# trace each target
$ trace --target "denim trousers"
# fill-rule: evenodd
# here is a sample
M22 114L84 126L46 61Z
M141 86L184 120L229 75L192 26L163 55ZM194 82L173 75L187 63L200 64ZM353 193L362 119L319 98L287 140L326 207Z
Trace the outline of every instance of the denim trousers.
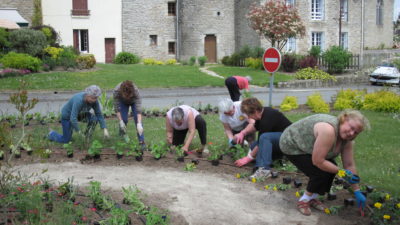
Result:
M256 158L256 162L255 166L258 167L263 167L266 169L270 169L271 167L272 162L274 158L278 158L282 156L282 153L280 149L279 144L280 137L282 134L282 132L269 132L261 134L256 144L258 144L259 149Z
M135 104L128 105L123 103L120 100L119 102L119 109L123 122L124 120L125 126L128 122L128 118L129 108L131 108L133 118L135 122L135 125L137 125L138 120L137 115L138 115ZM144 134L140 135L138 134L140 133L136 132L137 134L138 139L140 143L143 143L144 141ZM143 127L143 124L142 125Z

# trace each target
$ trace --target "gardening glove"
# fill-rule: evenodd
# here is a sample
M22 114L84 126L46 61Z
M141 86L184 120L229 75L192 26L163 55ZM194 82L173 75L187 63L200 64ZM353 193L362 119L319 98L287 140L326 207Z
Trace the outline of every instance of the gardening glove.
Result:
M241 144L243 142L244 138L245 135L241 132L235 135L235 139L237 144Z
M254 160L254 159L249 153L248 155L240 159L235 161L235 165L239 167L241 167L245 165Z
M119 123L120 128L125 134L126 132L126 126L123 120L120 120Z
M107 129L108 128L104 128L104 136L105 138L109 138L110 136L109 137L109 133Z
M139 135L142 135L144 130L143 129L142 123L138 122L140 123L137 123L137 131Z
M244 146L249 146L249 144L245 139L243 143L244 143Z
M366 197L362 194L360 190L358 190L354 191L354 192L357 204L358 207L362 209L360 210L364 210L365 205L366 201Z
M352 184L356 184L360 182L360 177L358 175L354 174L349 170L345 169L347 170L339 170L338 175L344 179L349 183Z

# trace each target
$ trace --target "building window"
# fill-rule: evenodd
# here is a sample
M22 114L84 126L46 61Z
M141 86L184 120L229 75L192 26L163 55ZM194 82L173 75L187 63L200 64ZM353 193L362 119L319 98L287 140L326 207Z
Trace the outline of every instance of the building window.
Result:
M340 0L341 14L341 19L342 21L346 21L347 23L348 19L348 0Z
M348 33L346 32L342 32L340 37L341 39L341 47L344 49L348 49Z
M294 7L295 5L295 0L286 0L286 5L289 6Z
M86 0L72 0L72 7L71 14L75 16L88 16L90 11L88 9L88 1Z
M296 39L292 37L293 38L289 38L287 41L286 46L286 52L290 52L294 53L296 50Z
M377 0L376 13L376 24L379 25L383 25L383 0Z
M176 53L175 42L168 42L168 54L175 54Z
M88 30L73 30L73 40L74 48L78 50L79 52L88 53L89 51L89 45Z
M150 46L157 46L157 35L150 35Z
M168 15L171 16L176 16L176 3L174 2L168 2Z
M323 49L323 33L321 32L312 32L311 41L311 45L314 46L320 46L321 50Z
M324 0L312 0L311 3L311 19L314 20L322 20L323 18L323 8Z

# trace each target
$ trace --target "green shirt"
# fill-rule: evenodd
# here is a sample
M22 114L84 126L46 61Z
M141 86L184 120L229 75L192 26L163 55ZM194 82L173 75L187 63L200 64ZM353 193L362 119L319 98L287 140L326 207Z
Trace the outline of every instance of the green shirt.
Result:
M280 139L280 147L283 153L289 155L293 155L312 154L315 142L314 127L316 123L323 122L331 124L334 127L337 138L338 132L338 119L334 116L329 115L325 114L317 114L305 118L298 121L292 124L292 125L285 129ZM326 159L330 159L334 158L339 154L335 154L334 151L336 145L336 137L334 142L332 147L327 154Z

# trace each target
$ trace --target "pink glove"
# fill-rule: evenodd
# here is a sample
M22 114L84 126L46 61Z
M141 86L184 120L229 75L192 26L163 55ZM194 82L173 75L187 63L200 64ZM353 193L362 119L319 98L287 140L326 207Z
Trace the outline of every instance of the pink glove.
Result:
M246 156L240 159L235 161L235 165L239 167L241 167L245 165L254 160L255 159L253 159L248 156Z
M237 143L237 144L241 144L243 142L244 138L245 135L241 132L235 135L235 139Z

